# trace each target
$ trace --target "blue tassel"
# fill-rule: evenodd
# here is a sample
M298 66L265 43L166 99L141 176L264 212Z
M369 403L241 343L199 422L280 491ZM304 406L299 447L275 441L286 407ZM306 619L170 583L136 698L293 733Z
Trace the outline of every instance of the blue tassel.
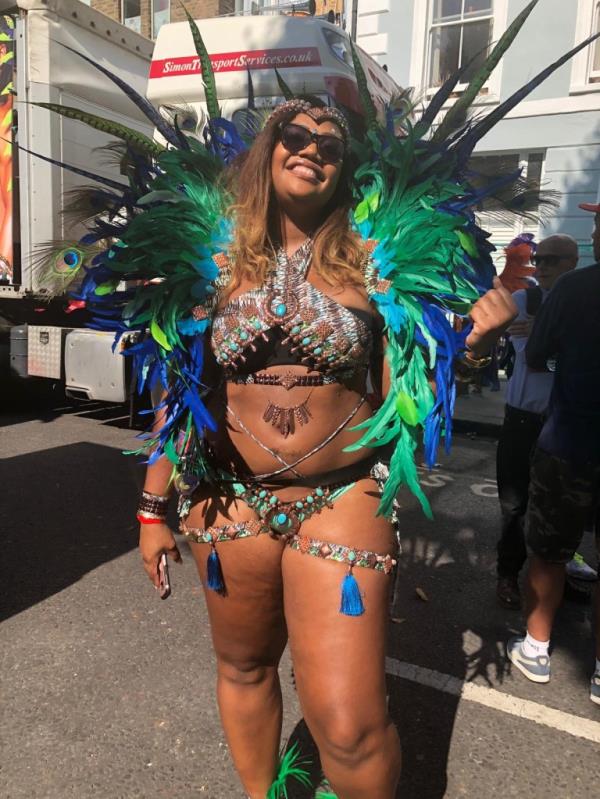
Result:
M353 574L351 568L342 582L341 603L340 612L345 615L352 616L361 616L364 612L364 607L360 593L358 584Z
M213 547L208 557L207 564L207 584L208 588L217 592L224 592L224 583L222 570L219 558L215 548Z

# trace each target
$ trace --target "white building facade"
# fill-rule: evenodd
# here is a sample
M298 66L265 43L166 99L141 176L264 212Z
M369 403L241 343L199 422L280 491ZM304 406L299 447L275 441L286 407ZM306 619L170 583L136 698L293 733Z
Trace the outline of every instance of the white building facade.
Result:
M484 138L477 148L477 156L493 164L492 158L502 157L503 163L520 164L529 175L541 179L543 187L560 191L560 205L539 227L529 222L516 221L510 229L488 220L481 220L493 235L492 241L500 249L520 231L533 232L537 238L556 232L569 233L579 241L582 263L591 263L591 215L578 209L579 202L597 202L600 196L600 44L595 42L558 70L515 109ZM476 56L491 42L498 40L510 22L526 7L528 0L347 0L346 19L349 28L354 14L358 43L378 61L386 65L392 77L402 86L415 86L417 98L428 98L450 73ZM511 48L482 91L478 103L483 112L490 110L576 44L600 29L600 0L539 0Z

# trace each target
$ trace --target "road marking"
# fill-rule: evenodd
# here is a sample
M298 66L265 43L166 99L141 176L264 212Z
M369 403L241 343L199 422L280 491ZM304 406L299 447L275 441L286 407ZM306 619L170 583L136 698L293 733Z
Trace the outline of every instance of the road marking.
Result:
M452 676L392 658L386 658L386 670L388 674L417 683L514 716L547 726L559 731L600 744L600 723L589 719L544 706L539 703L509 695L492 688L461 680Z

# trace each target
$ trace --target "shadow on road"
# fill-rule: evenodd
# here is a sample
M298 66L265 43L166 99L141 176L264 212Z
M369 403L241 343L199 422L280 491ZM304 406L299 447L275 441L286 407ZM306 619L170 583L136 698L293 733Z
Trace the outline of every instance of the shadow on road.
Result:
M0 609L0 621L20 612L71 585L88 572L134 548L137 544L137 530L135 524L135 506L137 490L133 465L116 449L89 443L78 443L5 459L0 463L0 483L2 487L2 500L0 512L0 536L3 564L3 597Z

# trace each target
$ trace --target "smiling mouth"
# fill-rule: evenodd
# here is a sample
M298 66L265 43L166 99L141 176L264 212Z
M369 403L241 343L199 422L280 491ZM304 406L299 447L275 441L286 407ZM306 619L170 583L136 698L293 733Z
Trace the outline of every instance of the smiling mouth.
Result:
M290 172L301 179L308 181L315 184L322 182L323 178L318 168L306 163L300 163L296 162L296 163L288 167Z

